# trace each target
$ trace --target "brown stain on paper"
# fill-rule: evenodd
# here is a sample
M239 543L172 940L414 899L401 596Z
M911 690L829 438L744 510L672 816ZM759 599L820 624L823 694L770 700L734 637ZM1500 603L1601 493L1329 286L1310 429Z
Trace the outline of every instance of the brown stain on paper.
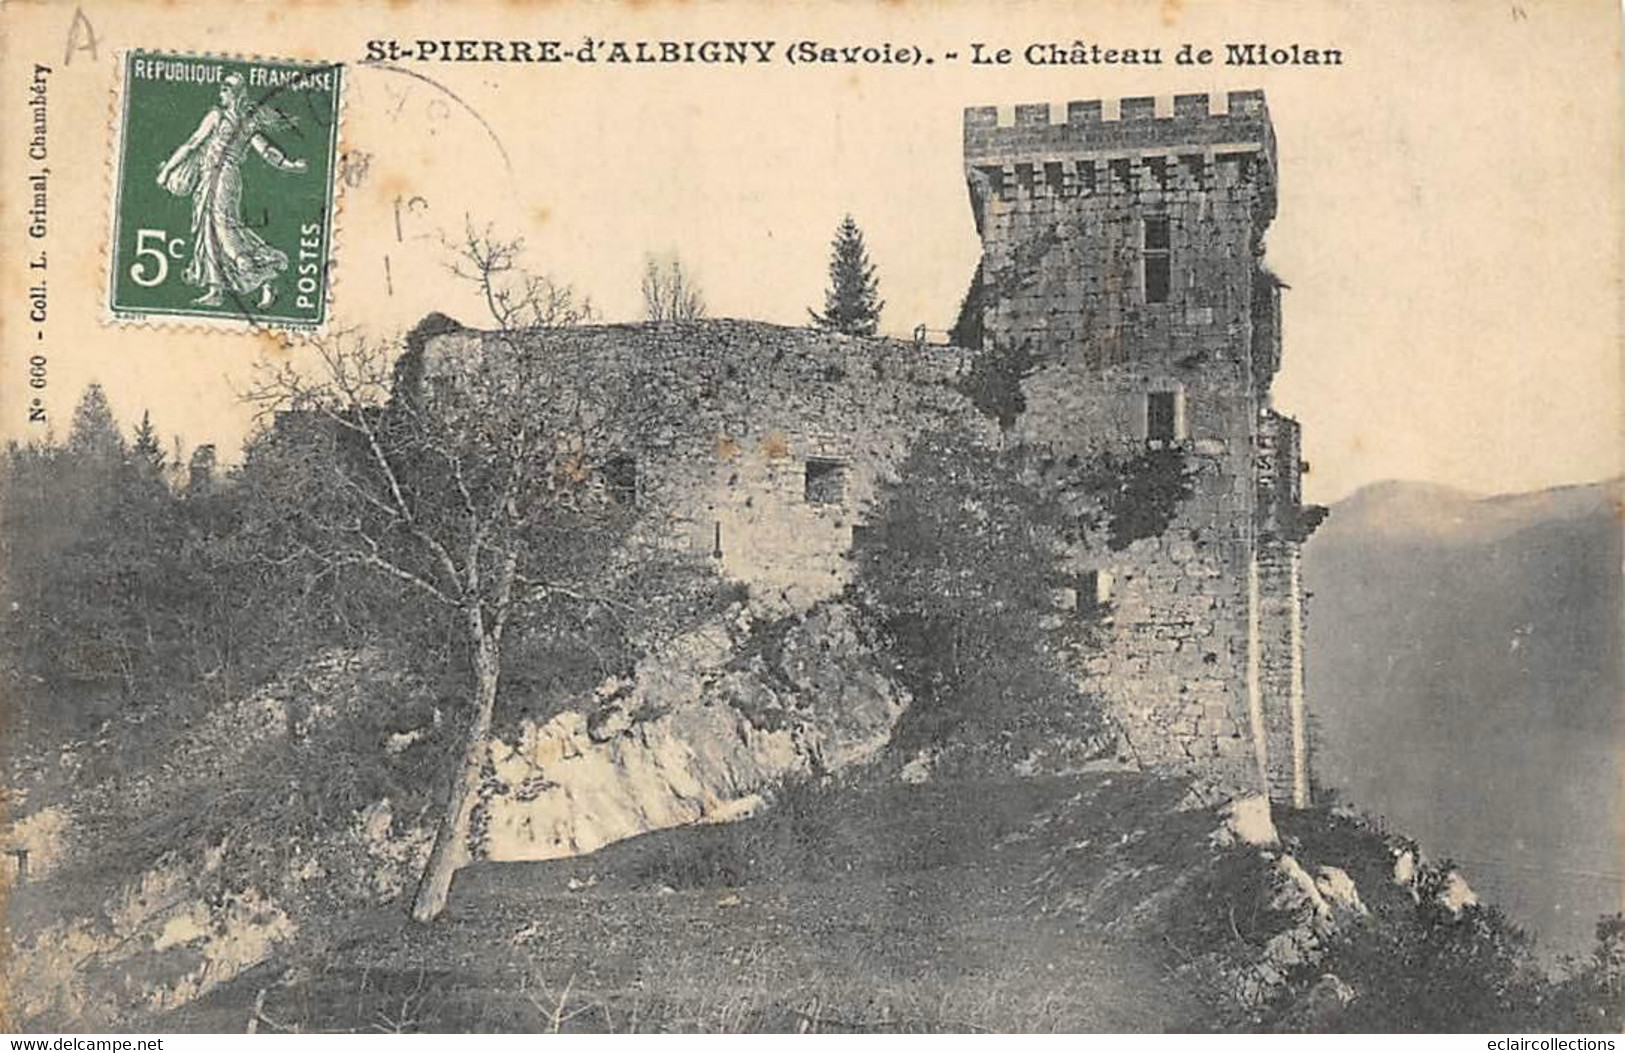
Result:
M775 431L766 436L761 443L761 453L770 459L782 459L789 456L789 445L787 437L781 432Z
M293 345L293 341L284 333L278 330L263 328L257 328L252 331L254 339L261 353L271 359L284 358L288 355Z

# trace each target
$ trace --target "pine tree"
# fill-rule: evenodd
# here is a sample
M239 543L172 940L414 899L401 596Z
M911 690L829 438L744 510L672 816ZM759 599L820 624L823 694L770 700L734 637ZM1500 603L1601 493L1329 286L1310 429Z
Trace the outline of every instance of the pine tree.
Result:
M869 261L861 231L851 215L847 214L837 229L832 245L829 269L830 285L826 292L823 314L808 309L818 327L852 335L868 336L875 334L884 304L879 298L875 267Z
M132 460L136 468L143 476L156 479L162 477L165 466L165 455L150 419L150 412L144 410L131 447Z
M124 451L124 443L104 391L98 383L92 381L86 387L74 411L67 444L69 452L83 458L89 458L113 464L121 462Z

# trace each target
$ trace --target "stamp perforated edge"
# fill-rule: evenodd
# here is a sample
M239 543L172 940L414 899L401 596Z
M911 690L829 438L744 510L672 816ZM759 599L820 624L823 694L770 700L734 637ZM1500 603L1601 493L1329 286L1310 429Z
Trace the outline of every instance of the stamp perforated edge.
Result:
M102 233L102 284L97 293L102 326L216 334L273 334L289 342L320 338L332 328L337 298L338 257L344 200L339 167L345 148L344 134L350 64L249 53L198 51L132 46L114 51L113 83L109 93L108 138L104 158L105 226ZM119 198L130 57L137 52L170 58L274 64L338 70L335 115L331 137L327 193L330 222L324 278L326 285L323 315L317 323L305 323L282 319L210 314L118 311L113 305L118 227Z

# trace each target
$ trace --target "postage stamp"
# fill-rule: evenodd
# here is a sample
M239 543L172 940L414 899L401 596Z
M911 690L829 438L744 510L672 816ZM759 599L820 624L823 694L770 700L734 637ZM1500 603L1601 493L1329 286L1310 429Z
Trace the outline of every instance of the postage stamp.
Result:
M267 59L177 54L135 50L124 55L109 259L108 308L116 320L161 318L292 329L315 329L327 321L334 210L334 177L341 98L342 66Z

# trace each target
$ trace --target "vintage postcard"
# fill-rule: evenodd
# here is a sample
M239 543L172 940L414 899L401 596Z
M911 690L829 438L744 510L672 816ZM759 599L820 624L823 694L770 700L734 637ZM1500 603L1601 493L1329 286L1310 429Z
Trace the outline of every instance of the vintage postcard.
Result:
M1621 12L1605 0L765 3L257 3L66 0L0 6L0 791L0 1029L27 1034L190 1034L1110 1032L1360 1032L1480 1033L1506 1049L1609 1049L1625 1023L1625 799L1622 795Z

